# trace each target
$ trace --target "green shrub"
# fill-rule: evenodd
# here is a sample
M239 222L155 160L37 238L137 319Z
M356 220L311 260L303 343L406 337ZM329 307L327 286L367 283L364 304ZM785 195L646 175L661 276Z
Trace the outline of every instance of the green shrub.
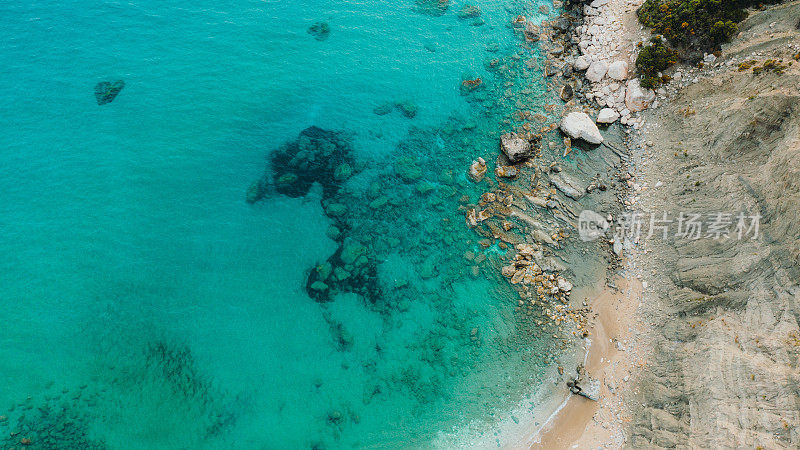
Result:
M655 32L664 35L671 45L685 52L711 52L719 49L721 45L734 37L738 31L737 23L748 17L745 8L766 3L773 3L780 0L757 1L753 0L646 0L637 12L640 22L649 27Z
M665 45L661 38L657 36L652 38L649 45L643 47L637 57L635 65L640 78L640 83L642 87L649 88L654 88L662 82L662 77L659 76L659 72L661 72L677 62L677 52Z

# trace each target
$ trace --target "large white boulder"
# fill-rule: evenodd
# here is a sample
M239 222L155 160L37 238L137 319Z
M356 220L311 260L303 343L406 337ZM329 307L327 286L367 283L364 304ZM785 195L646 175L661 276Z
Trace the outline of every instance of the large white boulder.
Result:
M587 70L585 75L588 80L594 82L599 82L606 74L608 69L608 65L601 61L593 61Z
M603 137L594 121L586 114L582 112L571 112L562 118L560 125L561 130L572 139L582 139L587 142L593 144L601 144L603 141Z
M615 61L608 66L607 76L615 80L623 80L627 79L628 73L628 66L627 62L623 61Z
M628 110L632 112L636 112L645 110L652 103L655 98L655 94L654 90L642 88L637 77L627 82L627 87L625 99L625 103Z
M617 111L611 108L603 108L598 114L597 119L597 123L606 124L610 124L614 122L619 119L620 115Z

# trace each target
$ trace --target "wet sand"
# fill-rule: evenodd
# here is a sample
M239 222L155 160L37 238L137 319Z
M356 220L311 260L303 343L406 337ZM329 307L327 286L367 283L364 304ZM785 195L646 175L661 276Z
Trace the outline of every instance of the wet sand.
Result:
M612 429L601 426L593 418L598 415L604 416L620 414L621 399L627 383L622 381L637 363L638 355L632 343L633 333L637 326L636 311L643 286L636 280L626 280L618 276L614 281L616 288L608 287L591 303L595 319L590 334L591 343L587 359L586 374L601 381L601 399L596 402L577 395L571 395L564 406L546 423L538 437L533 440L532 449L584 448L595 447L604 444L614 445L617 440L621 443L621 424L626 421L626 417L620 417L619 429ZM621 351L617 348L616 341L621 341Z

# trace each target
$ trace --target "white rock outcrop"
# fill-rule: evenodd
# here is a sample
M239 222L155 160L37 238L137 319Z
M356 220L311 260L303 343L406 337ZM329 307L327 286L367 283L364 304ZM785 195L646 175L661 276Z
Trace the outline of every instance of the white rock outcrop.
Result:
M593 120L585 113L581 112L571 112L562 118L559 126L562 131L572 139L582 139L587 142L593 144L601 144L604 139L597 126Z

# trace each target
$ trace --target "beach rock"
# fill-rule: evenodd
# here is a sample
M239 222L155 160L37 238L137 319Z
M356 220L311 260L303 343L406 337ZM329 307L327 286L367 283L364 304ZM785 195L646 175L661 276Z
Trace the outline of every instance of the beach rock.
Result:
M587 142L593 144L602 144L603 138L594 121L586 114L582 112L571 112L563 118L560 124L560 129L572 139L582 139Z
M606 74L608 70L608 65L601 61L596 61L591 63L587 70L585 75L587 79L593 82L598 82L603 79Z
M329 24L325 22L316 22L309 27L307 31L309 35L310 33L316 40L321 41L326 39L329 37L331 29Z
M557 285L559 290L566 293L571 291L573 287L573 285L568 281L562 277L558 277L557 280Z
M608 66L607 76L615 80L623 80L627 79L628 73L628 66L627 62L623 61L615 61Z
M598 401L600 397L600 391L601 385L599 380L588 376L585 382L581 382L578 386L579 390L577 394L582 396L590 400L594 401Z
M521 138L515 133L512 132L501 135L501 149L511 162L514 163L522 161L528 158L532 155L532 147L530 142Z
M487 171L487 166L485 160L480 157L476 160L473 160L469 170L469 175L472 180L476 182L482 181Z
M404 102L399 102L394 105L400 110L406 118L414 118L416 115L418 110L418 106L412 102L408 101L402 101Z
M540 38L540 31L539 27L532 22L528 20L525 24L524 33L526 40L531 41L538 41Z
M550 183L567 196L575 200L578 200L583 197L585 191L576 180L575 180L563 173L560 173L551 175L550 179Z
M611 108L603 108L598 114L597 119L597 123L606 124L610 124L614 122L619 119L620 115L617 111Z
M112 102L123 88L124 88L125 84L123 80L115 80L117 81L110 82L106 81L98 83L95 87L95 93L97 104L102 105Z
M518 171L516 167L510 166L500 166L495 169L495 174L497 177L508 178L513 178L518 175Z
M584 56L580 56L575 59L575 60L573 64L574 69L577 71L582 71L587 69L590 67L590 63L588 59Z
M641 86L637 77L627 82L627 88L625 98L625 103L628 110L632 112L644 111L653 101L655 98L655 92L650 89L643 89Z
M570 101L573 97L574 95L574 91L571 85L570 84L566 84L561 88L560 93L560 97L562 101L566 102Z

